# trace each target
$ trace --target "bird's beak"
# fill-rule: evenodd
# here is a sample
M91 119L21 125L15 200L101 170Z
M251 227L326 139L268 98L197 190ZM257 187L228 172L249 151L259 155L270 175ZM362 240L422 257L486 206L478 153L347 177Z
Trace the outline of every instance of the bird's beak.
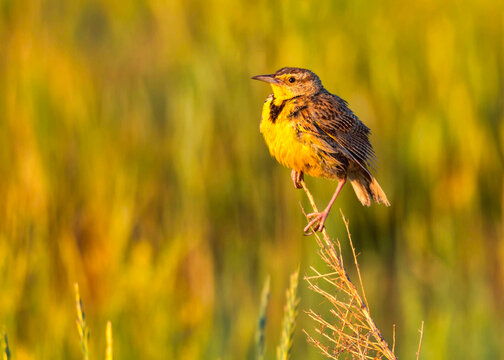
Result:
M270 74L266 75L258 75L251 78L252 79L258 80L266 82L273 84L278 84L281 82L277 79L276 79L274 74Z

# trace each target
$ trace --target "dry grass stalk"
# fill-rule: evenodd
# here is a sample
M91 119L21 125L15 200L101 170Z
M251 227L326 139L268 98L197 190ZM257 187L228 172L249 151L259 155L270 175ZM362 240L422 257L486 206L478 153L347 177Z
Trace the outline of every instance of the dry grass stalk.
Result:
M420 332L420 336L418 348L416 355L416 359L419 360L420 356L420 353L422 341L423 335L424 321L422 321L421 325L421 329L418 331Z
M107 321L106 328L106 343L105 360L113 360L113 337L112 326L111 321Z
M82 301L80 297L79 287L76 282L74 285L76 300L76 304L77 318L76 322L78 331L80 338L81 344L84 360L88 360L89 349L88 345L89 341L89 330L86 324L86 320L82 305Z
M7 334L4 327L3 332L3 344L2 359L5 360L10 360L10 351L8 343L8 339Z
M316 323L315 330L323 340L316 339L305 331L309 342L319 349L323 354L332 359L337 359L341 356L349 354L353 359L386 359L393 360L397 359L393 351L389 347L371 316L365 294L356 254L349 230L348 223L342 212L341 214L346 227L360 286L360 293L350 279L344 265L341 250L341 246L338 240L332 241L324 228L322 232L322 238L315 232L315 237L320 248L319 254L330 269L329 273L321 273L312 267L314 275L305 277L310 289L324 297L332 306L330 312L333 318L329 319L323 317L311 309L307 313ZM303 180L302 185L314 211L318 210L312 195Z
M299 300L297 292L299 273L299 269L291 275L290 281L290 285L286 293L286 303L284 311L284 316L282 330L282 334L279 347L277 349L277 360L287 360L291 358L291 354L296 320L298 314Z
M393 324L393 339L392 348L392 352L395 353L395 349L396 337L396 326L397 325Z
M264 360L265 344L265 330L267 319L267 307L269 302L270 290L270 277L268 276L263 287L262 291L260 307L259 316L256 333L256 360Z

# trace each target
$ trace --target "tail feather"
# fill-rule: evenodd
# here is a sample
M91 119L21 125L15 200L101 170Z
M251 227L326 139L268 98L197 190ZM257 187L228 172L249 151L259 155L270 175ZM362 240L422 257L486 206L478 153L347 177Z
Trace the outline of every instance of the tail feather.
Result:
M376 180L373 176L367 173L359 172L353 172L348 174L348 177L356 194L357 197L364 206L370 206L373 199L378 204L382 203L387 206L391 206L389 202L386 195Z

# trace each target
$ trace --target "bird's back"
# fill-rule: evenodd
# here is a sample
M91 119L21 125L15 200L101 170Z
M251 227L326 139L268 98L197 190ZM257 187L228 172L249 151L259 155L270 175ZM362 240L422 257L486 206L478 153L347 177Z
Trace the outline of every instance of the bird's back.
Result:
M324 139L324 146L319 150L335 157L339 162L342 156L347 160L349 166L356 165L366 171L368 166L372 166L375 157L373 149L369 141L370 130L366 125L359 120L349 108L347 104L343 99L324 90L307 101L308 107L304 110L303 119L307 120L302 122L308 132L313 134L318 137Z

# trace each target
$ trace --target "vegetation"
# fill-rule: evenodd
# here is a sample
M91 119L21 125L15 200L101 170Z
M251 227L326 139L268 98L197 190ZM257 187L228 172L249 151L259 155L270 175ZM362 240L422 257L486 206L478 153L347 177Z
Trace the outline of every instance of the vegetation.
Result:
M284 310L284 316L282 324L282 334L280 339L280 343L277 349L277 360L288 360L292 358L292 349L294 338L294 333L296 326L296 320L298 315L299 299L297 295L298 282L299 274L299 270L298 270L290 276L290 285L286 293L286 302Z
M344 263L341 247L340 240L332 241L324 228L322 232L322 239L314 232L319 249L319 254L329 271L323 274L312 267L311 269L315 275L305 277L310 289L324 298L331 306L330 317L321 316L319 310L310 309L307 314L315 323L315 329L321 335L322 341L316 339L306 332L309 341L327 357L334 359L349 355L354 359L382 359L395 360L394 347L390 348L371 316L357 259L356 253L349 230L349 224L341 211L342 218L345 225L360 286L360 293L355 284L351 281ZM313 211L317 212L318 210L312 195L303 181L302 185L310 201Z
M3 335L3 339L2 354L2 359L5 360L9 360L10 358L10 351L8 343L8 338L6 333L4 329Z
M77 318L76 323L81 345L84 360L89 360L89 343L90 333L88 328L86 324L86 319L85 314L83 310L82 300L80 296L79 287L77 283L74 285L76 301L76 308Z
M478 1L289 1L117 1L0 0L0 283L0 325L4 325L14 359L81 359L82 355L75 324L74 282L78 282L86 308L86 325L93 331L89 340L90 357L101 358L106 347L105 323L112 321L115 359L250 359L255 355L254 334L263 280L271 273L265 358L274 358L282 327L283 308L290 272L298 266L302 277L324 267L312 238L302 237L306 220L299 211L298 202L307 203L303 192L292 188L289 171L271 159L258 130L261 108L268 91L248 78L287 66L307 67L319 74L327 89L343 97L373 132L371 140L378 156L378 179L392 206L363 208L349 187L344 188L326 224L329 234L345 234L345 226L335 210L340 207L351 221L354 246L366 255L358 260L373 318L385 339L392 339L392 324L396 324L395 354L401 359L413 358L418 348L418 328L425 319L421 356L426 359L497 359L504 355L504 265L503 219L504 121L504 54L503 1ZM312 321L303 310L320 308L321 297L300 281L297 329L312 329ZM292 359L321 359L320 351L306 343L303 332L294 332ZM318 204L326 204L335 188L333 182L306 178ZM352 262L351 252L343 252L346 265ZM355 270L349 270L351 279L358 279Z

